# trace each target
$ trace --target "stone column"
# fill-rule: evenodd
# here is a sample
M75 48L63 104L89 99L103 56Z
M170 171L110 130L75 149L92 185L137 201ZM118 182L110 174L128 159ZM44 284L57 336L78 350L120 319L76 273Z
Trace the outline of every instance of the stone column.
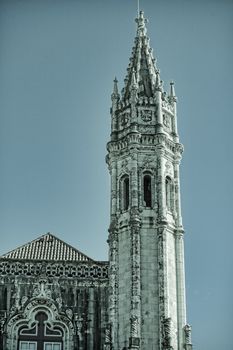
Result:
M191 327L188 323L186 326L185 324L184 331L184 336L185 350L192 350L191 332Z
M109 328L111 333L109 336L112 341L112 350L117 350L117 331L118 331L117 327L118 323L117 310L117 290L118 284L117 279L118 269L117 271L118 261L118 238L116 230L117 230L116 226L111 227L108 241L109 245Z
M162 104L162 84L161 84L159 72L157 72L156 77L156 91L155 96L156 94L157 113L157 122L156 129L157 133L162 133L163 131L163 121Z
M159 350L163 350L166 349L164 344L168 344L168 337L170 337L171 320L166 317L168 312L167 307L167 284L166 280L167 274L166 249L166 225L161 225L158 229L158 237L157 235L158 243L158 276L159 310Z
M177 292L177 304L178 326L178 342L179 346L178 349L181 350L183 349L183 328L186 323L186 311L185 288L185 279L184 262L184 258L183 235L183 230L178 228L175 232L175 236L176 258L176 270Z
M177 142L176 147L175 155L176 159L174 164L175 178L175 190L176 212L176 226L177 228L175 232L175 238L176 260L176 269L177 291L177 304L178 326L178 341L179 345L178 350L183 349L183 328L186 323L186 311L185 288L185 280L184 257L184 251L183 236L184 232L182 224L181 207L180 190L179 167L182 151L183 153L183 146Z
M182 221L181 208L180 189L180 184L179 167L181 158L181 154L176 154L176 160L174 163L174 172L175 176L174 176L175 194L175 201L176 219L176 223L177 227L182 227ZM178 145L179 145L182 147L179 143Z
M130 326L130 330L129 349L140 349L141 327L141 292L140 269L140 220L138 215L135 209L131 216L131 223L130 221L131 229L131 274L132 278L131 291L131 309Z
M165 151L162 144L161 146L160 143L157 147L158 160L157 161L157 179L158 209L158 222L161 223L167 222L166 213L167 215L166 204L166 198L165 179L164 175L165 171L165 162L164 155ZM163 135L160 136L158 140L159 142L163 141Z
M137 151L135 148L132 153L131 181L131 193L132 197L131 204L130 221L131 243L131 305L130 326L130 330L129 349L140 349L141 327L141 293L140 270L140 229L141 221L139 216L138 205L138 164Z
M109 169L111 177L111 209L110 207L111 216L112 216L116 215L117 209L117 167L116 160L112 160L111 162L111 166L110 164Z

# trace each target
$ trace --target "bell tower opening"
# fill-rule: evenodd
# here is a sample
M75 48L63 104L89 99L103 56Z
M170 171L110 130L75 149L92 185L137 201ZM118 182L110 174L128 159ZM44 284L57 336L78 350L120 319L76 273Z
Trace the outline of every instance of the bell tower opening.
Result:
M122 181L122 196L123 208L121 208L125 211L127 211L129 207L129 177L127 176L125 176Z
M143 183L144 201L144 206L147 208L151 208L152 206L152 199L151 182L151 176L147 174L143 176Z

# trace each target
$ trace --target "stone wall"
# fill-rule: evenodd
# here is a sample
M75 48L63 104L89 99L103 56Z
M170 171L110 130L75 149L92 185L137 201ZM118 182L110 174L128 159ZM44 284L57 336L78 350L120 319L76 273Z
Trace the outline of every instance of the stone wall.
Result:
M0 280L0 320L1 328L0 349L14 350L17 340L10 340L10 336L17 338L17 334L10 335L12 330L20 319L26 322L30 321L26 315L33 314L33 310L48 309L54 310L54 322L63 322L69 329L69 339L66 344L68 344L64 349L70 350L77 349L90 350L96 350L103 349L105 338L105 330L107 322L108 294L108 267L107 263L87 264L72 263L68 264L58 263L10 261L5 260L0 260L0 267L1 271ZM59 269L60 273L55 274L51 277L51 271L58 271ZM77 275L79 271L83 271L79 278Z

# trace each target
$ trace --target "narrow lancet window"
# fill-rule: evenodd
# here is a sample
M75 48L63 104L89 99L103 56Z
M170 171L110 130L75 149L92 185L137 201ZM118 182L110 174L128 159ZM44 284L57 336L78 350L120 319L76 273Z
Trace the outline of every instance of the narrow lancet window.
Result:
M172 209L172 190L173 186L172 185L172 181L170 177L166 177L166 184L165 182L166 190L166 205L168 210L171 211Z
M123 179L123 192L122 190L123 197L122 195L123 203L123 210L128 210L129 206L129 178L128 176Z
M152 201L151 184L151 176L149 175L145 175L143 179L144 195L144 204L146 207L151 208L152 206Z

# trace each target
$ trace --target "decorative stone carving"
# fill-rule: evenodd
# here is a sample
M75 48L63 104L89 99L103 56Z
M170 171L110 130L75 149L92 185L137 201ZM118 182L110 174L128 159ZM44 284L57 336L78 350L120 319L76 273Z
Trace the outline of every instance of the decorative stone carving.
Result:
M47 279L45 278L40 278L37 284L34 288L33 295L34 297L51 298L51 291L47 283L48 283Z
M72 320L73 316L73 311L69 308L67 309L66 310L66 314L68 318Z
M126 169L128 166L128 160L126 159L124 159L121 164L121 169Z
M136 316L132 316L130 320L131 324L131 337L135 337L134 338L138 337L139 331L139 324L138 317Z
M124 127L126 126L130 118L130 114L131 113L127 112L123 114L122 113L120 120L121 126Z
M188 323L186 326L185 324L184 331L185 343L186 345L190 345L192 344L191 337L191 327Z
M104 350L111 350L112 348L112 337L111 332L112 334L112 329L111 324L109 324L106 326L105 333L105 339Z
M149 134L153 135L154 133L154 126L152 125L140 125L139 127L139 131L142 133Z
M148 157L144 158L142 165L143 170L150 170L154 168L155 167L155 163L153 158L151 157Z
M142 120L145 122L150 122L152 119L152 110L148 110L144 109L140 111L140 115Z
M85 279L89 277L95 278L99 280L101 278L106 279L108 276L108 264L99 264L99 265L95 263L91 264L77 263L67 263L64 267L64 264L60 263L47 263L45 272L46 278L55 276L58 277L65 276L63 277L70 278L77 277L80 279ZM14 276L18 276L24 274L30 274L30 276L40 276L41 267L41 263L37 262L29 263L24 262L4 261L0 261L0 274L3 276L9 276L9 274ZM14 283L14 279L10 282L10 283Z
M1 314L0 317L0 334L3 334L4 330L4 328L6 320L6 314Z
M167 161L165 165L166 170L165 172L165 176L168 175L170 175L172 178L174 175L174 171L173 166L171 162Z
M17 335L21 327L30 327L35 321L35 317L39 310L43 310L46 314L48 318L48 322L51 326L56 325L63 329L64 334L63 337L64 341L63 348L64 350L68 350L73 347L73 338L74 330L72 322L66 316L59 313L57 308L53 300L47 298L43 292L43 287L40 286L40 291L39 295L35 298L31 299L23 309L22 312L18 313L10 318L7 324L7 332L8 336L6 340L6 348L12 350L17 350L17 342L18 340Z
M165 127L169 130L171 130L171 119L170 115L166 114L163 114L163 123Z
M171 350L174 348L171 345L171 318L164 318L163 321L163 342L162 340L163 348L165 350Z
M28 297L27 296L23 296L21 299L21 306L23 307L28 300Z

